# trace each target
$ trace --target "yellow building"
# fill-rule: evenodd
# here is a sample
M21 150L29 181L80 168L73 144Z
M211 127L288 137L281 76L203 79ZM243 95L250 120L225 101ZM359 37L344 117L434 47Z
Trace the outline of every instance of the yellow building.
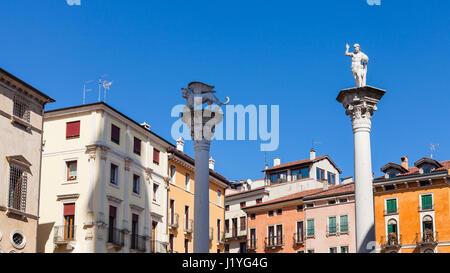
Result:
M195 160L183 152L184 141L177 140L177 149L171 147L168 148L169 160L169 174L168 213L169 251L175 253L192 253L194 239L193 229L195 224L194 220L195 166ZM224 252L224 220L225 216L224 201L224 195L225 189L231 184L226 178L214 171L214 160L210 158L210 227L209 231L210 243L210 253Z
M408 157L402 157L402 164L390 163L381 168L385 176L374 179L375 229L377 245L377 252L390 253L398 252L403 253L450 253L450 161L439 162L430 158L423 158L416 162L414 167L408 167Z

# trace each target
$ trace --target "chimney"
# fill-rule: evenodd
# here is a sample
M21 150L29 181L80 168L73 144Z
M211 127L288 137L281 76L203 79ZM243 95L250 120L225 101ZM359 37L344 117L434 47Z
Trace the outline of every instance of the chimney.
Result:
M409 169L408 162L408 157L406 156L402 156L401 159L401 166L407 170Z
M316 153L315 149L311 149L310 154L310 160L314 160L316 157Z
M275 158L274 161L273 165L275 166L273 167L280 165L281 163L281 159L279 158Z
M150 125L145 122L144 121L141 125L140 123L141 126L148 130L150 130Z
M212 170L214 170L215 160L211 157L209 160L209 168Z
M179 138L177 141L177 150L182 151L180 152L184 152L184 140L183 142L182 138Z

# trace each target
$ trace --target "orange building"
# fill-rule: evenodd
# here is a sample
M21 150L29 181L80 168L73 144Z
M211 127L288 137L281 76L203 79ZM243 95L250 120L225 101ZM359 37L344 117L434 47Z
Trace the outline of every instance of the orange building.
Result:
M414 163L414 167L408 167L408 157L402 157L401 164L389 163L381 168L385 176L374 179L375 229L377 244L377 251L385 253L397 252L406 253L450 253L450 161L439 162L430 158L423 158Z
M169 183L168 206L168 223L169 245L169 252L176 253L193 253L193 244L195 239L193 231L195 226L194 217L195 169L195 160L183 152L183 140L177 142L177 149L173 148L168 148L169 160L169 173L170 179ZM210 245L210 253L224 252L224 233L225 211L224 197L225 189L231 184L226 178L214 171L214 162L210 159L210 201L209 205L210 217L210 227L209 231Z

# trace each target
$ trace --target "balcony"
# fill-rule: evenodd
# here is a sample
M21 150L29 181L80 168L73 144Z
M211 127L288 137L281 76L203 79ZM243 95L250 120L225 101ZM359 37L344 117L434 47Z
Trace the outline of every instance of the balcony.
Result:
M300 245L304 244L305 240L304 238L304 234L302 233L294 233L294 238L293 236L294 244L295 245Z
M220 244L224 244L225 242L226 234L227 233L223 232L219 235L218 242L216 243Z
M145 243L146 241L146 237L144 236L139 235L135 234L131 234L130 237L130 249L131 249L139 251L144 252L146 251L146 247Z
M416 235L416 244L420 247L426 247L426 246L430 247L434 246L438 244L438 232L435 232L431 230L425 230L422 234L418 233Z
M247 240L247 250L250 251L255 251L257 247L256 238L251 239Z
M71 243L76 241L76 236L75 238L76 230L76 226L74 225L65 225L63 226L55 226L54 229L54 242L56 245L67 244Z
M266 250L268 248L276 249L275 248L284 246L283 237L281 236L270 236L265 238L265 246Z
M432 205L423 205L419 206L419 212L428 211L434 211L434 204Z
M151 253L168 253L167 244L161 241L156 240L152 240L151 243Z
M174 229L178 228L179 224L179 216L176 212L175 214L170 213L169 218L169 228Z
M185 221L184 230L185 234L192 234L193 232L194 220L192 219Z
M226 232L225 237L226 240L235 240L239 239L246 238L247 234L247 230L245 229L239 229L235 228L230 232L231 231Z
M113 228L109 228L108 231L108 240L107 242L115 246L116 247L120 248L124 246L124 231L119 229Z
M397 235L396 233L390 233L387 238L383 236L382 238L381 236L381 248L385 250L391 250L389 249L395 250L401 248L402 244L401 235Z

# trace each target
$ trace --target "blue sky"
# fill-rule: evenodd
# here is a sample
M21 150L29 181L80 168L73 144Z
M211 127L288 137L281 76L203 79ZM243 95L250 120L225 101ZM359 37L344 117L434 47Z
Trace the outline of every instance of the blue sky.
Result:
M349 58L344 56L346 42L352 45L357 42L369 57L368 84L388 91L373 118L372 137L372 163L375 174L380 175L379 168L389 161L399 162L401 156L407 155L411 164L422 157L430 154L430 143L440 144L433 157L439 160L450 159L449 101L450 41L450 2L434 0L391 1L381 0L381 6L369 6L365 0L279 1L137 1L81 0L81 6L68 6L65 0L3 0L0 20L2 34L0 66L56 99L47 109L52 109L82 104L82 83L107 73L114 82L106 102L139 122L147 121L156 133L170 140L171 125L175 120L169 116L173 105L183 103L179 89L196 80L215 85L218 97L230 96L232 104L280 105L280 145L277 151L267 153L267 160L271 165L273 157L280 157L282 163L308 157L312 141L321 142L316 145L319 155L328 154L343 171L343 176L353 176L353 139L349 117L345 116L343 107L335 100L339 90L354 86ZM215 141L210 151L216 162L216 169L231 180L261 177L265 154L259 150L259 141ZM193 156L192 142L186 142L186 152ZM88 102L96 102L96 92L88 94Z

